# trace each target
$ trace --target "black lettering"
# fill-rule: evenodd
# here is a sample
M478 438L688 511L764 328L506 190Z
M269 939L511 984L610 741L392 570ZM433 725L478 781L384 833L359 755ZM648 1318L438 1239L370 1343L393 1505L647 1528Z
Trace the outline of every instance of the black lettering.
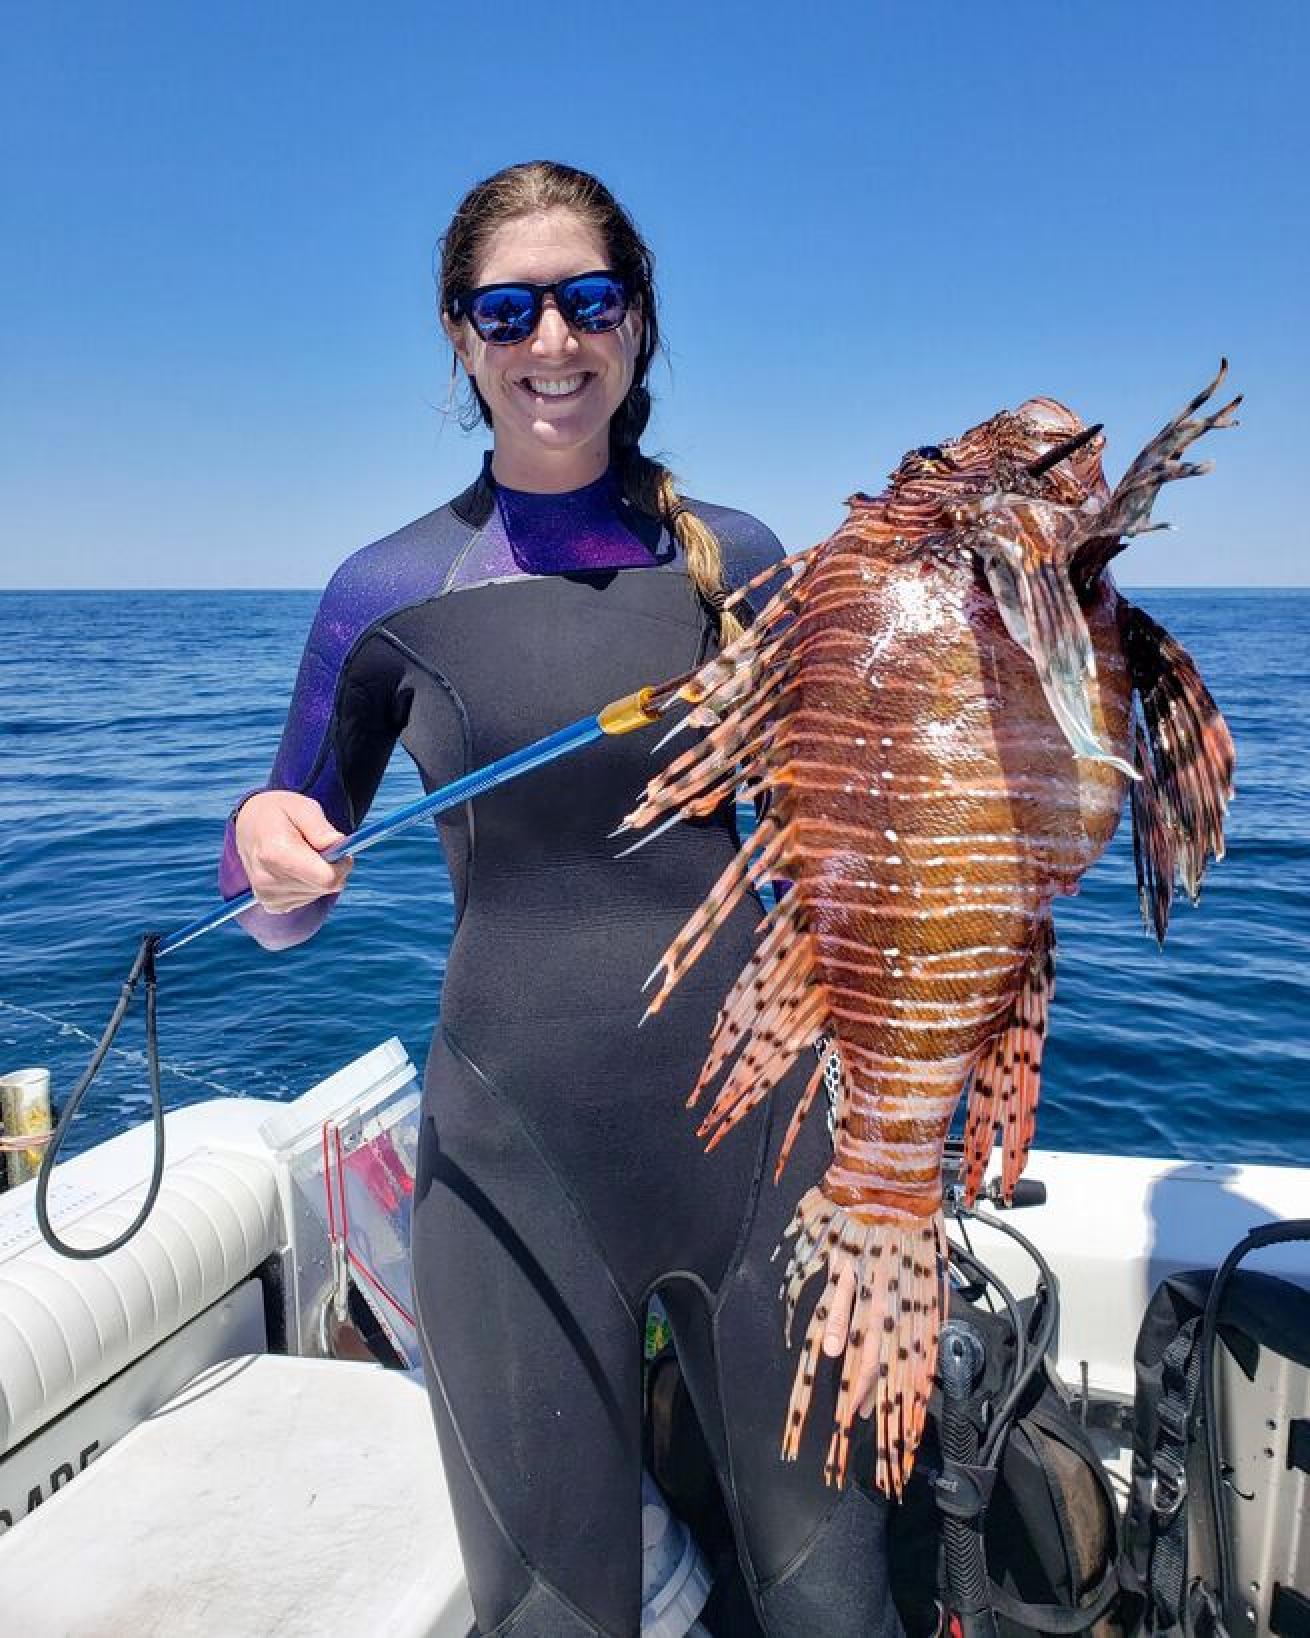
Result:
M0 1533L12 1527L13 1521L12 1513L7 1509L0 1509Z
M74 1471L70 1463L61 1463L52 1473L50 1477L50 1485L52 1494L63 1484L69 1482L74 1476Z
M36 1507L40 1505L44 1498L39 1485L28 1492L27 1509L29 1514L34 1511Z
M79 1471L84 1471L93 1455L99 1450L99 1441L95 1440L80 1452L79 1463Z

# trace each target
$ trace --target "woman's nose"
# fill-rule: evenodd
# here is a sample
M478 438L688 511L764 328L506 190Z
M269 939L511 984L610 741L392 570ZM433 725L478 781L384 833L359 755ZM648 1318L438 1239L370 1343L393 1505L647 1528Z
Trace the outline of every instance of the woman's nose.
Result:
M576 350L577 342L553 297L549 296L544 299L541 316L532 340L534 354L545 357L560 356L571 350Z

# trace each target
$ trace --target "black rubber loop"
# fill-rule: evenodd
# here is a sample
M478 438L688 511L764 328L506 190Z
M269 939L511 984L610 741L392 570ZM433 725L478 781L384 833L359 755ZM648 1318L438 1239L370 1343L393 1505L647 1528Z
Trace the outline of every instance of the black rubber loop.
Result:
M35 1206L37 1221L43 1238L52 1249L67 1258L82 1260L98 1258L120 1249L137 1234L146 1221L157 1199L164 1169L165 1135L157 1036L157 984L155 956L161 935L151 932L145 935L109 1020L85 1070L68 1099L43 1156L37 1178ZM99 1071L125 1017L139 982L145 978L146 1050L154 1132L154 1155L151 1177L143 1205L131 1224L114 1239L100 1246L76 1246L60 1239L50 1222L47 1201L51 1177L59 1151L81 1103Z

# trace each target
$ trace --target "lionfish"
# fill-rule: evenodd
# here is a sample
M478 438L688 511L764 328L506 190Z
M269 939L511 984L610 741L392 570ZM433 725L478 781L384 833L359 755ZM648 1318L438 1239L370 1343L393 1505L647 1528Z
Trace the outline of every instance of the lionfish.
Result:
M734 792L764 800L762 821L655 967L657 1011L744 893L780 876L793 884L764 916L752 958L724 999L690 1104L728 1070L699 1130L711 1147L768 1095L817 1037L820 1051L781 1145L777 1176L831 1066L841 1063L831 1166L800 1200L786 1235L793 1243L783 1282L788 1346L798 1295L816 1273L827 1274L800 1352L781 1453L796 1459L829 1314L852 1299L825 1477L842 1484L855 1412L874 1415L877 1487L898 1497L912 1468L934 1372L948 1248L943 1225L943 1150L955 1107L968 1087L962 1182L966 1202L976 1199L999 1130L1003 1197L1010 1200L1032 1143L1055 961L1052 899L1070 892L1112 839L1129 789L1142 919L1162 944L1177 877L1195 903L1208 857L1220 858L1235 759L1229 731L1186 650L1116 589L1108 565L1132 537L1146 532L1161 487L1210 468L1181 457L1208 430L1232 425L1239 399L1198 418L1226 373L1226 360L1214 380L1140 452L1112 493L1101 471L1102 433L1056 401L1035 397L952 440L908 452L880 496L853 495L846 519L827 541L781 562L736 597L787 577L743 634L704 665L681 690L705 734L649 785L621 830L708 814Z

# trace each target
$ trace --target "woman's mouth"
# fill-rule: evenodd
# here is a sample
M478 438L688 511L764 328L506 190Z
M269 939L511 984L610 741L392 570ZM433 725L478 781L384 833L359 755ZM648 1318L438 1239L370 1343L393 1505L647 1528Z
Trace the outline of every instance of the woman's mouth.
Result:
M539 402L558 402L570 399L579 395L591 378L591 372L580 372L569 376L556 378L532 376L521 379L517 384Z

